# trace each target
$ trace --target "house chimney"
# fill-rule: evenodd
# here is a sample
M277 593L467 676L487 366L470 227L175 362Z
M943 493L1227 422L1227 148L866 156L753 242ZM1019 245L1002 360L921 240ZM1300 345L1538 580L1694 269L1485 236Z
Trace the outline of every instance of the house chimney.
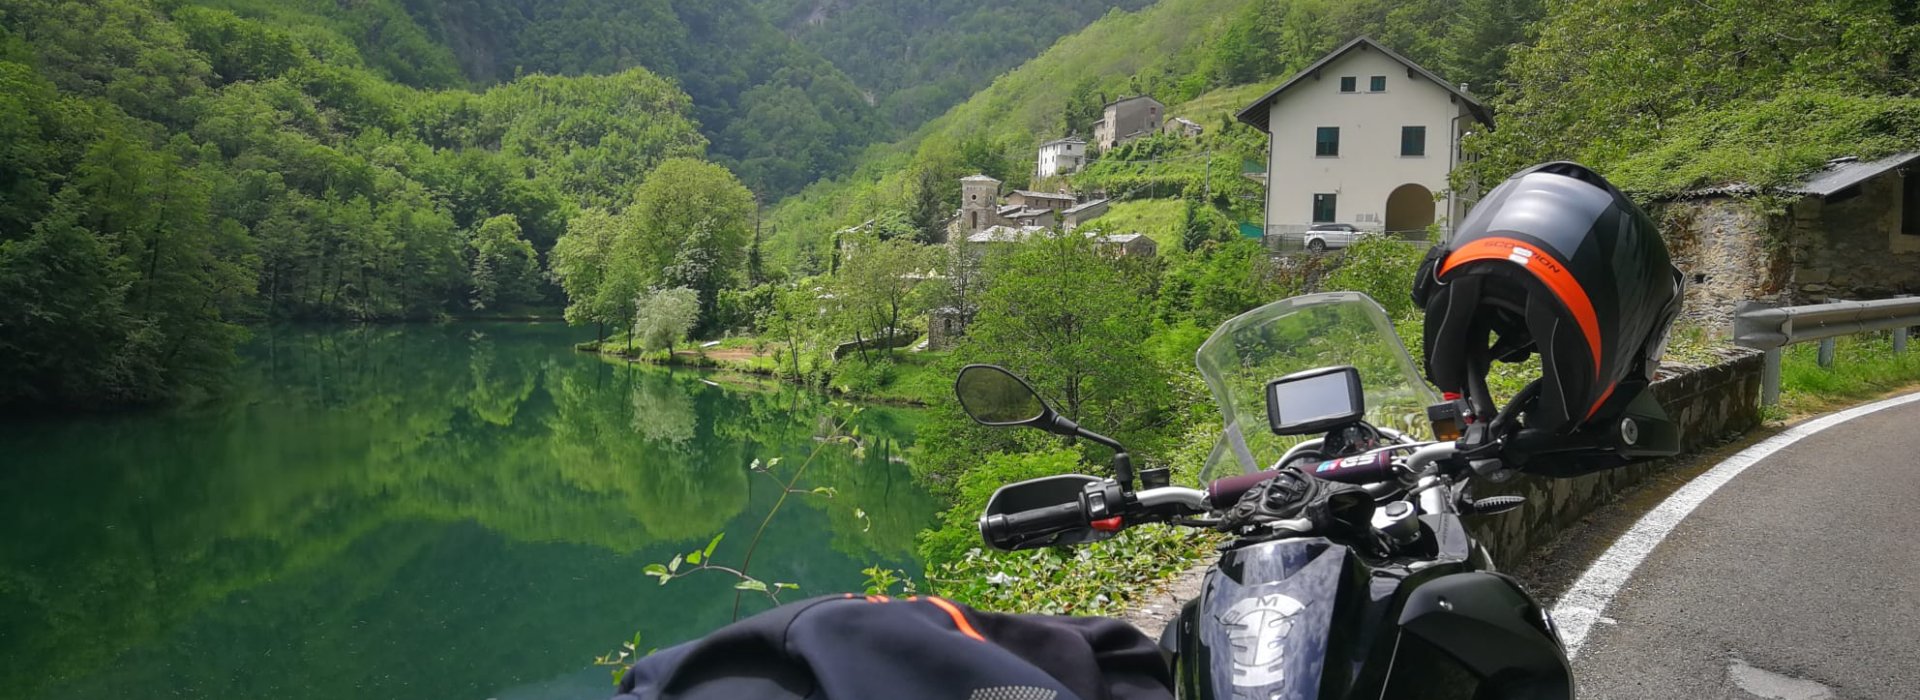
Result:
M1458 86L1459 91L1464 94L1470 94L1469 84L1465 82L1460 82Z

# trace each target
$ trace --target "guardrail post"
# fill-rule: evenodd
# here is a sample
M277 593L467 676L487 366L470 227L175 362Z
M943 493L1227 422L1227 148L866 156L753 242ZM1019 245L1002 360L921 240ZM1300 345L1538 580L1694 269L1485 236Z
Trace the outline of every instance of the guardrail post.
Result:
M1894 354L1900 354L1906 351L1909 329L1903 326L1892 330L1892 346Z
M1829 368L1833 365L1836 342L1836 338L1827 338L1820 341L1818 353L1818 365L1823 368Z
M1765 407L1778 404L1781 389L1782 359L1783 353L1782 348L1776 347L1764 350L1763 361L1761 396L1760 404Z

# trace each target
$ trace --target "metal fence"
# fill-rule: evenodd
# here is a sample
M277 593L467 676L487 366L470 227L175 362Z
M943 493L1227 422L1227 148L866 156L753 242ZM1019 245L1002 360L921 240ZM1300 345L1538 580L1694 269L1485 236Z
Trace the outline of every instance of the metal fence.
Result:
M1749 301L1738 307L1734 320L1734 339L1737 345L1765 351L1761 405L1775 405L1779 399L1783 350L1786 345L1811 341L1820 341L1818 360L1821 367L1832 366L1836 337L1891 329L1894 353L1905 353L1909 328L1920 325L1920 298L1903 297L1871 301L1844 301L1825 304L1777 307Z

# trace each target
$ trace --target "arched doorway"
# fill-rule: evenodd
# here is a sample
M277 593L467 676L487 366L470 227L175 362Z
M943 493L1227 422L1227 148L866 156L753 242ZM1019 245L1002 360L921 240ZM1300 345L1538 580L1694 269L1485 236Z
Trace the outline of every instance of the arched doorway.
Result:
M1388 232L1420 231L1435 222L1435 203L1433 193L1422 185L1410 183L1394 189L1387 198L1384 227Z

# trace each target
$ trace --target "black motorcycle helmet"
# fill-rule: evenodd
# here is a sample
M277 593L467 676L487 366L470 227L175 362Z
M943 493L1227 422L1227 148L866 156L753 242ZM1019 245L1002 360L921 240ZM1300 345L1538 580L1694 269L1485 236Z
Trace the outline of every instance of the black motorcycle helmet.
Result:
M1428 377L1441 391L1464 397L1478 421L1496 418L1485 380L1491 361L1520 362L1536 351L1541 356L1543 375L1500 414L1523 416L1526 428L1563 435L1616 418L1651 382L1681 299L1683 282L1652 220L1620 191L1590 169L1570 162L1553 162L1520 171L1495 188L1471 210L1449 240L1431 250L1415 284L1414 299L1425 308L1424 345Z

